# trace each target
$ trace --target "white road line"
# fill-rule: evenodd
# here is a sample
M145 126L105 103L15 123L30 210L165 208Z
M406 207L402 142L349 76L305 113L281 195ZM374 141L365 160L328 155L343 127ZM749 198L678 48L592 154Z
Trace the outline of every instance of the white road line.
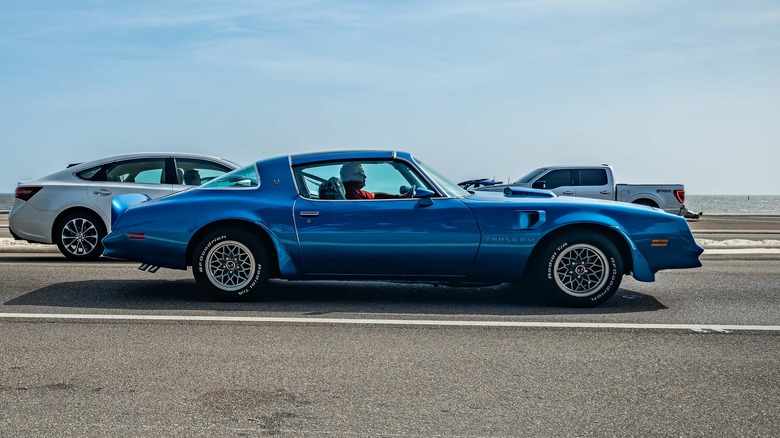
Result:
M250 317L204 316L151 315L85 314L50 314L28 313L0 313L0 320L32 320L71 321L128 321L132 322L159 321L188 322L223 322L246 323L281 323L363 325L418 326L484 327L559 328L596 328L619 329L680 330L690 330L700 332L761 331L780 332L780 326L766 325L683 324L627 323L552 322L514 321L478 321L425 320L344 318L294 317Z

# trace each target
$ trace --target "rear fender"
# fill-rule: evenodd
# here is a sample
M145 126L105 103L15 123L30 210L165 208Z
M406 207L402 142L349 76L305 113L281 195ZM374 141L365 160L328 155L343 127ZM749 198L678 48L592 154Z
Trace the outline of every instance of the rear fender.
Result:
M264 244L269 250L273 250L271 257L276 260L275 272L271 273L272 277L279 275L282 278L294 278L300 276L300 271L292 258L283 242L279 239L277 235L264 225L248 218L235 218L231 219L222 220L208 224L194 233L187 245L184 262L186 267L192 258L195 247L200 239L207 234L211 232L222 228L237 227L248 229L262 239Z
M151 198L144 194L134 193L132 194L128 194L116 196L112 201L111 208L111 224L112 228L120 217L131 207L138 204L151 200Z

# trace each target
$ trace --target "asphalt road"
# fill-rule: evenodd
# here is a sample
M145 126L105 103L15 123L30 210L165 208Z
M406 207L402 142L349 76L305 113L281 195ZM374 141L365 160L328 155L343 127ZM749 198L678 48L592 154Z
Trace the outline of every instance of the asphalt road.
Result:
M615 297L597 309L553 308L531 290L511 286L471 289L375 283L364 284L275 282L267 300L241 304L211 302L198 293L189 272L162 270L153 275L121 262L70 263L54 254L0 254L0 436L503 436L629 436L690 437L779 436L780 424L780 256L704 256L702 269L660 272L655 283L639 283L628 277Z

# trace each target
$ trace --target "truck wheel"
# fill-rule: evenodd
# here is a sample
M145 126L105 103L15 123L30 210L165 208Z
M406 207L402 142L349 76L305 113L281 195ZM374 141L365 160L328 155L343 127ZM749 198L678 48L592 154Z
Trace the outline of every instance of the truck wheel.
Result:
M54 239L60 251L66 258L76 261L91 261L96 260L101 256L104 249L102 242L107 233L102 221L100 218L93 214L79 211L67 215L60 219L55 229Z
M635 204L659 208L658 204L651 200L644 199L640 199L632 202L634 204Z
M535 276L538 284L560 304L573 307L592 307L604 303L618 290L623 277L623 262L615 245L607 238L599 234L589 232L587 233L568 233L556 238L546 246L541 255L540 263L535 270Z
M270 268L268 252L258 238L248 231L240 228L227 228L210 233L202 238L196 245L192 261L193 273L197 284L215 298L222 301L244 301L260 295L266 287L269 278Z

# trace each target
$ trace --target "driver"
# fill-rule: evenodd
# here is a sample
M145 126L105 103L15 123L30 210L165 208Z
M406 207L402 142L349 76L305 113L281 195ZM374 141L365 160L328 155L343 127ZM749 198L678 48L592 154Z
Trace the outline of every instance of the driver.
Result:
M348 162L343 165L340 170L340 176L346 193L345 194L346 199L384 199L407 198L412 196L412 189L401 195L397 195L381 192L371 192L363 190L366 180L366 175L360 162Z

